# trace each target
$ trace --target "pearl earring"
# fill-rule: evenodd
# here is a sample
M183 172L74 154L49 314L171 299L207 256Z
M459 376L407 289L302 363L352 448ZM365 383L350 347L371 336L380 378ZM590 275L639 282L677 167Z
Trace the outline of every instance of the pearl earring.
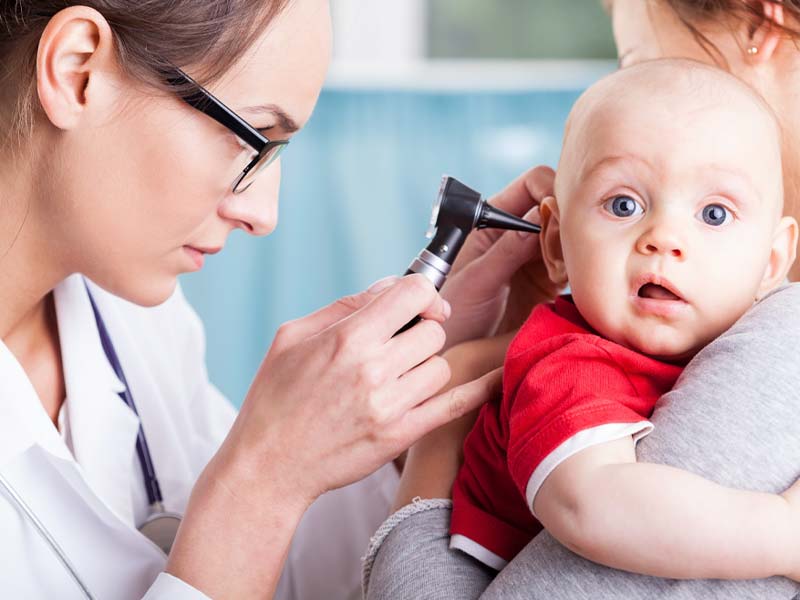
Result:
M754 56L758 53L759 49L757 46L753 45L748 47L746 51L748 55Z

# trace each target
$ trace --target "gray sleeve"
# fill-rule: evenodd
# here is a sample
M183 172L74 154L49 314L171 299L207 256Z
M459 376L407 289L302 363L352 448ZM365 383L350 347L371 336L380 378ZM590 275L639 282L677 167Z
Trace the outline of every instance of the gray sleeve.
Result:
M671 391L660 400L652 419L656 429L637 446L638 460L683 468L730 487L780 493L798 478L800 471L800 420L797 409L800 404L800 284L790 285L765 298L730 329L695 357ZM800 590L798 585L784 578L740 581L699 580L692 581L666 580L623 572L598 565L572 554L545 532L536 537L497 577L482 598L569 600L625 598L631 600L656 597L669 600L757 598L792 599Z
M447 599L468 600L480 598L495 572L460 552L449 550L449 531L451 500L417 500L388 518L373 537L365 559L363 574L363 590L365 600L422 600Z

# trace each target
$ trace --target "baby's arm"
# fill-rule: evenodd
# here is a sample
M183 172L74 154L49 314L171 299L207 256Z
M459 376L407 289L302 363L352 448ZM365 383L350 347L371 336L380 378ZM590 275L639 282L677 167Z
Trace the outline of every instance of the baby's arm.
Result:
M534 500L534 512L546 529L570 550L590 560L618 569L666 578L752 579L781 575L797 579L800 554L800 513L792 496L794 487L783 495L735 490L722 486L683 470L663 465L636 462L633 439L628 437L586 449L565 460L545 479Z

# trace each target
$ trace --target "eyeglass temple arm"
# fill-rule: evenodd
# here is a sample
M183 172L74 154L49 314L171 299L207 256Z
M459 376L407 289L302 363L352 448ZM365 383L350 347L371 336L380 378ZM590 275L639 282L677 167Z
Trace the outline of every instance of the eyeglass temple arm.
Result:
M180 69L175 67L174 71L169 74L167 80L172 86L191 86L195 91L179 95L183 100L193 107L207 115L229 129L260 154L270 141L252 127L212 94L206 90Z

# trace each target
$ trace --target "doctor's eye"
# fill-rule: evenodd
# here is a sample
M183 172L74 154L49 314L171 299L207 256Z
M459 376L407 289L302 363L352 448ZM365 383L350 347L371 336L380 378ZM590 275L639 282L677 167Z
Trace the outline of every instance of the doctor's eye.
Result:
M725 207L719 204L708 204L696 216L701 219L707 224L713 226L718 227L729 223L732 218L731 212Z
M629 196L619 195L607 200L603 205L603 209L617 217L626 218L638 215L643 213L643 208L640 203Z

